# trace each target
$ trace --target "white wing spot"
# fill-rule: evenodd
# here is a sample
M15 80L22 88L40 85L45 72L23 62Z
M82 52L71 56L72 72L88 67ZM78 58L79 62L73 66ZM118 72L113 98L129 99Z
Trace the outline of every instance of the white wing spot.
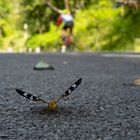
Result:
M71 86L74 88L77 86L74 84Z
M28 97L28 93L25 92L23 95L26 97Z
M33 100L33 96L31 96L30 99Z
M69 88L68 93L71 93L71 90Z

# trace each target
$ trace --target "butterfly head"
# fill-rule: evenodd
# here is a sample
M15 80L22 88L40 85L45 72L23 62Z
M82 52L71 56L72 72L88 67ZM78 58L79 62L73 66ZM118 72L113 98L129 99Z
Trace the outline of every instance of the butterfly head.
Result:
M58 105L57 106L57 101L53 100L48 103L48 108L51 110L56 110Z

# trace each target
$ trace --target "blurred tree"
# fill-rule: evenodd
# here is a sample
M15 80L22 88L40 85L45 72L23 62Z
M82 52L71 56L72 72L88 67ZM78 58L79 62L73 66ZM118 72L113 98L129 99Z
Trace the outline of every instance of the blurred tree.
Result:
M20 47L23 43L25 47L25 39L28 46L35 47L40 45L44 47L44 48L48 48L48 44L52 47L54 41L56 47L60 40L57 41L58 37L55 28L56 19L63 9L69 9L74 16L75 17L74 38L78 49L91 49L96 50L96 48L103 50L123 49L131 48L133 49L132 45L136 39L134 38L139 38L140 30L139 32L140 16L140 4L139 0L77 0L11 0L13 1L5 0L0 0L0 46L15 46L15 48ZM114 8L114 3L121 1L123 2L123 6ZM36 42L39 37L41 41ZM126 47L129 45L130 47Z
M70 5L69 0L64 0L65 8L66 9L69 11L70 11Z

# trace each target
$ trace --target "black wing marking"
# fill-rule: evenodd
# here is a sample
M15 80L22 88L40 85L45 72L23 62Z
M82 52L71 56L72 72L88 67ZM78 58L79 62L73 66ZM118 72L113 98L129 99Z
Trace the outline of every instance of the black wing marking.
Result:
M35 96L30 94L30 93L23 91L19 89L15 89L17 93L18 93L22 96L33 101L41 101L45 103L47 103L47 102Z
M61 95L57 100L58 102L61 98L62 99L67 96L77 88L80 84L82 80L82 78L79 79L71 86L65 91L63 95Z

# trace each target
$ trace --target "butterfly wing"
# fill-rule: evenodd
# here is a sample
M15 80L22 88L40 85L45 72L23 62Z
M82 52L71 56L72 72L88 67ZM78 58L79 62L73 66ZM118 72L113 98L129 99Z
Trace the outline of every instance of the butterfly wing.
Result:
M19 89L15 89L17 93L18 93L22 96L33 101L41 101L45 103L47 103L47 102L29 93Z
M79 79L65 91L64 94L62 94L57 100L58 102L61 98L62 99L67 96L77 88L80 84L82 80L82 78Z

